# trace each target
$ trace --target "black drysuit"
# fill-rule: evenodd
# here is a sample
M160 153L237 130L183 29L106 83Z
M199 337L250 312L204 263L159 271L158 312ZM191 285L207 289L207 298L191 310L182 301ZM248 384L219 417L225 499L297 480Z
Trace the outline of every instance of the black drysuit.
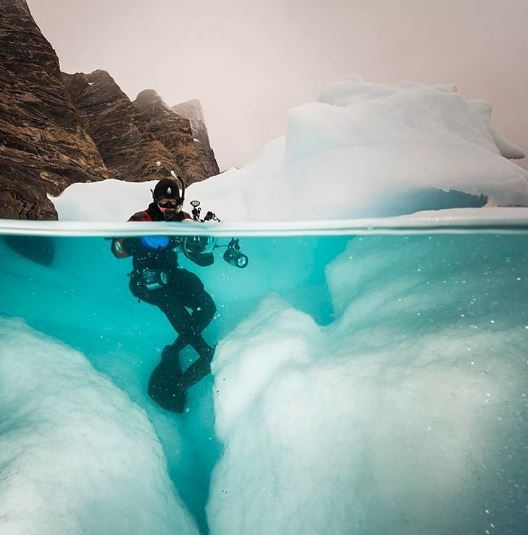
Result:
M156 239L142 238L127 238L122 241L128 254L133 256L133 270L130 280L130 290L140 300L159 307L167 317L179 336L173 344L165 348L162 357L162 363L170 364L172 371L177 368L177 375L181 374L179 362L179 350L189 344L199 353L199 359L192 364L179 379L182 387L187 388L193 385L210 372L210 364L214 350L203 338L201 333L212 320L217 310L213 300L198 277L189 271L178 267L177 254L173 249L179 246L181 238L177 236L171 237L159 237L156 245ZM146 211L135 213L128 221L164 221L163 215L155 203L151 203ZM181 211L179 220L191 219L187 213ZM149 387L149 394L152 387L152 383Z

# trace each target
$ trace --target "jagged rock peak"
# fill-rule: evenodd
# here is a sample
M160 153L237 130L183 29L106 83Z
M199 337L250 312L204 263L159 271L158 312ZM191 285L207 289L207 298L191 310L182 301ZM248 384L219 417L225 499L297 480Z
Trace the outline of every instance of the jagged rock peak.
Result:
M140 92L133 103L146 117L154 117L171 111L169 107L155 90L151 89L147 89Z
M64 80L74 106L80 111L86 129L96 144L105 164L115 178L130 181L140 181L150 179L156 179L169 174L170 170L175 168L174 158L165 147L148 132L142 114L106 71L98 70L90 74L78 73L73 75L63 74Z
M128 97L120 88L109 73L103 70L96 70L89 74L81 73L70 74L62 73L62 76L76 107L79 109L78 101L82 98L84 105L95 106L104 106L117 100L125 99L129 101Z
M187 185L191 183L203 180L218 173L218 166L213 152L208 143L200 143L194 134L190 120L180 115L167 106L158 94L152 90L145 90L138 95L134 104L145 119L147 128L154 138L160 140L174 157L181 175Z
M172 110L184 117L192 121L199 121L204 122L204 117L202 108L201 103L198 99L191 99L191 100L184 102L178 104L172 107Z

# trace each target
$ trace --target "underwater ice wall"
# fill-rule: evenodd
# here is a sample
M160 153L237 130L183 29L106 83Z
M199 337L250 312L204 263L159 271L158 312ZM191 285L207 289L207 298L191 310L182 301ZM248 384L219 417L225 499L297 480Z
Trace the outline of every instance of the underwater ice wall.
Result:
M400 533L493 532L517 533L524 524L527 500L527 361L528 235L455 234L426 236L300 237L242 239L252 263L239 273L223 262L198 272L219 304L219 315L207 336L220 341L214 362L214 389L208 377L191 393L188 414L166 415L147 398L144 387L164 345L175 335L159 310L136 301L127 289L129 264L109 256L107 242L100 238L56 239L56 257L51 267L39 266L0 245L0 314L23 317L30 325L81 351L74 351L28 328L22 320L5 320L0 331L0 475L0 518L13 521L1 508L4 503L28 522L1 533L30 533L29 523L52 525L54 532L75 533L80 521L89 533L105 531L101 526L137 526L140 534L161 499L168 520L152 525L151 533L163 533L186 517L188 509L202 532L219 533ZM221 441L224 453L214 469L210 490L208 469L217 461L216 437ZM163 445L163 452L144 417L147 412ZM133 510L133 519L120 516L124 502ZM65 504L75 519L54 514ZM326 287L321 275L331 258ZM113 381L113 385L92 369L86 360ZM109 494L108 510L98 498ZM202 513L208 495L207 522ZM214 433L210 397L214 399Z
M189 395L188 412L178 416L163 410L147 396L147 386L150 374L159 361L162 348L174 340L175 333L164 315L155 307L137 301L128 289L130 260L118 260L111 255L108 241L95 237L61 238L52 238L56 256L50 266L42 266L16 253L0 239L0 316L24 318L27 325L77 350L99 372L108 378L136 404L146 412L161 442L172 484L203 533L207 528L204 509L208 497L210 470L217 460L219 447L214 432L214 414L212 402L212 378L208 377L193 388ZM221 254L213 266L200 268L182 260L182 265L196 272L214 297L218 307L217 317L205 335L213 344L255 310L257 303L271 291L276 291L299 308L310 313L319 321L325 321L330 310L322 265L344 248L346 237L328 237L323 240L315 237L291 237L287 238L242 238L241 245L250 257L251 265L245 270L239 270L222 261ZM28 362L26 372L45 373L43 380L57 373L61 376L58 359L50 366L46 357L39 356L37 368ZM59 385L54 391L57 402L47 404L59 412L62 403L71 401ZM34 249L36 238L15 237L19 250ZM0 334L0 345L6 350L20 338L3 338L11 332L6 328ZM42 352L55 352L55 344L41 344ZM56 414L56 419L67 418L77 409L73 405L71 411ZM197 356L190 351L183 354L185 365ZM88 383L93 381L93 370L83 375ZM116 410L107 417L122 419L122 413ZM20 473L16 485L24 485L25 473ZM10 388L10 379L6 376L0 387ZM25 332L28 326L13 323L12 331L19 327ZM0 397L0 421L2 416L4 398ZM60 462L60 458L52 458L48 470L53 473L51 462ZM75 470L72 474L74 481L81 476ZM104 404L105 392L101 392L100 404ZM86 453L81 441L79 455ZM45 418L45 408L41 407L40 417ZM12 359L17 348L10 348ZM42 442L44 456L48 446ZM88 408L80 406L83 416ZM14 434L4 440L16 440ZM35 438L35 449L40 442ZM103 462L111 462L103 456Z
M102 375L94 370L84 356L65 345L30 328L20 319L0 319L0 486L0 531L3 535L16 534L81 534L85 533L144 534L199 533L194 522L179 498L167 473L167 462L158 438L144 411Z
M367 237L352 239L345 252L328 267L327 274L335 312L335 321L323 328L276 296L264 300L259 309L221 342L214 360L216 431L225 446L224 455L214 470L208 511L211 533L357 533L520 533L526 524L528 465L527 349L528 345L528 237L472 234L447 236Z

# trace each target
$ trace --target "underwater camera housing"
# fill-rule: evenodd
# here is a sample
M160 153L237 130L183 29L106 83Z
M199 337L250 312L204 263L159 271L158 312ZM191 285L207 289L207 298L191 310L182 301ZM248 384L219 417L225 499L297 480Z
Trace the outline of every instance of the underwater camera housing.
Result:
M203 267L208 266L214 263L213 249L215 248L215 240L216 239L204 236L186 236L183 241L183 251L186 257L198 265Z
M247 266L249 261L248 256L241 252L239 243L239 239L232 238L230 242L226 245L216 245L214 239L205 237L198 236L196 237L187 237L184 241L184 254L191 260L199 265L206 266L212 264L214 260L212 252L216 247L227 247L223 257L224 261L235 267L244 268ZM200 201L192 199L191 204L193 208L192 213L192 220L199 222L213 221L220 222L220 220L213 212L208 211L203 219L200 218L201 210L200 205Z
M142 285L149 291L155 290L164 287L168 282L168 278L167 273L163 271L153 270L147 270L149 269L141 271Z

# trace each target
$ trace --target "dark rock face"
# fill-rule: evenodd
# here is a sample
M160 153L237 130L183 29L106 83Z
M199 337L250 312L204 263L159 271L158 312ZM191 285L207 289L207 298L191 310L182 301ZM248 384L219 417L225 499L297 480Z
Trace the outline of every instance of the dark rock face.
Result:
M138 181L153 180L165 177L176 167L173 156L162 143L149 133L142 115L107 72L99 70L89 74L78 73L73 75L63 74L63 78L73 103L79 112L85 129L94 141L105 164L113 177L128 181Z
M189 119L182 117L169 108L154 90L145 90L139 94L134 102L135 107L139 110L146 122L147 131L162 143L170 152L174 158L186 185L203 180L220 172L213 152L208 143L205 145L195 140Z
M168 176L173 169L189 184L219 173L219 169L207 138L193 130L189 120L171 110L154 91L143 91L133 104L108 73L99 70L89 74L61 74L56 54L35 23L24 0L0 0L0 218L23 219L57 219L57 214L46 194L59 195L69 184L115 178L128 181L144 181Z
M0 218L45 219L57 219L56 212L45 192L56 195L73 182L83 182L101 180L109 176L93 141L85 132L69 99L63 83L56 54L35 23L24 0L1 0L0 23Z

